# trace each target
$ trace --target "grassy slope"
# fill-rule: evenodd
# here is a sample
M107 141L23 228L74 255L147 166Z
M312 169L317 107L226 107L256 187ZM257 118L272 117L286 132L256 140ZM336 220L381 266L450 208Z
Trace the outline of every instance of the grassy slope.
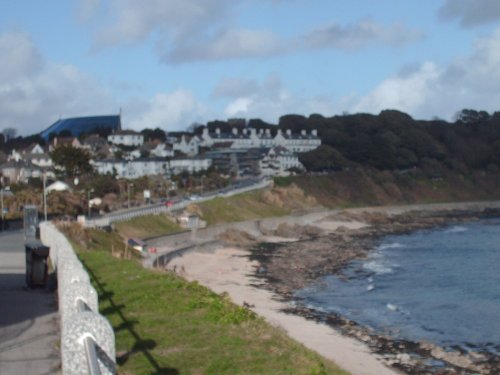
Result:
M115 259L107 250L118 241L118 235L95 231L91 231L90 250L79 250L79 256L88 269L99 295L100 310L111 323L115 331L119 373L124 374L316 374L345 374L337 367L286 336L282 331L269 325L248 310L232 304L226 297L217 295L196 283L188 282L172 274L146 270L134 260Z
M500 173L475 172L467 175L452 173L443 173L437 178L428 178L417 172L410 172L402 174L391 173L382 171L365 171L338 172L322 176L298 176L282 182L287 183L294 183L302 189L306 194L314 197L323 206L331 208L393 204L427 203L500 199Z
M263 201L261 195L263 191L257 191L240 194L227 198L218 198L197 204L201 211L202 218L210 225L226 222L243 221L267 217L280 216L286 215L290 213L290 209L267 203Z
M159 236L183 230L166 215L149 215L147 216L140 216L127 221L119 222L115 223L114 225L117 230L124 238L128 238L132 237L141 238Z

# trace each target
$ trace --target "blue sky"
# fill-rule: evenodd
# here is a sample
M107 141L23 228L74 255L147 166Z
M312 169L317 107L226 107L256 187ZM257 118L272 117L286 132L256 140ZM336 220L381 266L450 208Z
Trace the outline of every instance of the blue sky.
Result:
M472 108L492 112L500 109L500 1L496 0L192 0L9 0L0 1L0 129L14 127L23 135L39 132L61 117L122 113L122 124L126 129L159 128L169 131L183 129L194 123L235 117L260 118L276 124L281 115L290 113L331 115L360 112L377 113L384 109L399 109L418 119L443 118L449 120L462 108Z

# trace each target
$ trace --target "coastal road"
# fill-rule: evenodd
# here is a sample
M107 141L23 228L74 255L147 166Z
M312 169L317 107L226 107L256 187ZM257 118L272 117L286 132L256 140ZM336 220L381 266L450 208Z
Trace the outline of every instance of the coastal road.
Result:
M0 236L0 374L28 374L32 375L53 374L61 374L61 367L59 347L59 323L57 303L55 297L55 292L50 292L45 289L28 289L25 284L25 264L24 235L22 231L4 232Z

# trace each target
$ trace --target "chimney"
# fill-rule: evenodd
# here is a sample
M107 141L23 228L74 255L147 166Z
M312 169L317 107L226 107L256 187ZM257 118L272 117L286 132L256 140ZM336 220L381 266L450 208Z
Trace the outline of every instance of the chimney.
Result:
M306 130L302 129L301 131L301 135L304 136L306 136Z
M312 135L316 137L317 135L317 130L315 129L314 128L311 132Z
M286 132L287 135L290 136L291 136L291 129L287 129Z
M265 129L265 134L269 136L270 136L270 129Z
M216 128L216 130L215 131L217 136L220 136L220 128Z
M237 135L238 133L238 129L236 128L232 128L232 131L233 135Z

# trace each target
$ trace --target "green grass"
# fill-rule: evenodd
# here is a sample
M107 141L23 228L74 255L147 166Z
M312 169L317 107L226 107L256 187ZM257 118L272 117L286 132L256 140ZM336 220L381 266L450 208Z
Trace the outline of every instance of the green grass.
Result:
M280 187L286 187L291 185L294 181L294 177L292 176L287 176L285 177L274 177L274 185Z
M248 310L232 304L225 295L218 295L194 282L188 282L173 274L145 269L134 260L115 259L107 250L114 239L111 234L101 234L101 238L91 241L91 250L78 251L80 258L87 268L99 295L100 311L111 323L115 331L118 369L119 374L318 374L346 374L333 364L288 337L284 332L271 326Z
M135 237L142 238L158 236L180 231L183 229L174 222L166 215L161 214L159 215L150 215L137 217L127 221L119 222L115 223L114 226L119 233L125 238Z
M290 210L265 203L261 199L261 191L254 191L241 194L226 198L218 198L197 204L201 208L202 214L202 219L206 221L208 225L219 224L219 223L241 221L278 216L283 216L289 214Z

